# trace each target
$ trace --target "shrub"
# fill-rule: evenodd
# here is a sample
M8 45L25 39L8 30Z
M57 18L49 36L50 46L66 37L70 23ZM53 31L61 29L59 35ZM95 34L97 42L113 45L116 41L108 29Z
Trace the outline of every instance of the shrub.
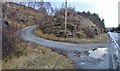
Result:
M11 59L11 56L16 54L17 53L21 51L17 50L17 45L19 42L18 38L16 34L16 28L13 27L9 25L10 26L5 26L3 27L2 32L2 57L3 59L7 57L10 59ZM4 23L2 24L4 25ZM8 22L8 24L9 24L9 23ZM18 55L19 57L19 54Z
M86 34L87 38L94 38L95 37L94 33L90 28L86 27L84 30L85 34Z

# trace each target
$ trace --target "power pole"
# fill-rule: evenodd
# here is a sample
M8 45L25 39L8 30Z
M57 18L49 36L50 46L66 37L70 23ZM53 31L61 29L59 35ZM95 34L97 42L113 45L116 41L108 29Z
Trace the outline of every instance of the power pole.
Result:
M65 0L65 35L67 38L67 0Z

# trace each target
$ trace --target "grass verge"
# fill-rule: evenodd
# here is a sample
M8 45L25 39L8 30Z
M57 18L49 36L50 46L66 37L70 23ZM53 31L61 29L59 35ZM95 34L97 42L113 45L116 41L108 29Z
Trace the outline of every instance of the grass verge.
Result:
M37 28L34 30L34 34L35 34L40 37L51 40L64 42L77 43L108 43L109 40L108 35L109 34L105 33L101 35L101 39L100 40L100 36L95 36L97 37L90 39L92 38L86 39L74 38L70 38L58 37L53 34L46 34L42 32L39 28Z
M18 48L26 48L24 51L23 49L24 55L22 55L18 57L12 57L12 59L5 61L6 60L2 60L3 66L2 64L2 69L54 69L52 68L59 69L73 69L74 67L72 63L72 61L71 61L64 56L56 52L54 52L50 49L42 46L39 46L39 45L28 42L21 42L19 45L21 46Z

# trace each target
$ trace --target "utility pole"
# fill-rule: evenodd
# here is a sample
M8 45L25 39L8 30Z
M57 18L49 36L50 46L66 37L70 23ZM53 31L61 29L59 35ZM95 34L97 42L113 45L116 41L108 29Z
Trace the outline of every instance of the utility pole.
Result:
M65 35L67 38L67 0L65 0Z

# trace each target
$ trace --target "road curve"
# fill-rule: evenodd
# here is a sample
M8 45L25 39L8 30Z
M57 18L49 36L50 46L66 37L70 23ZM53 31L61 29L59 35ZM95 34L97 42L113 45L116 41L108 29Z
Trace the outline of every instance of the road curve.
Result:
M71 43L61 42L49 40L42 38L39 37L33 34L33 31L36 27L36 25L32 25L34 26L30 26L25 28L21 30L21 38L26 41L29 41L34 43L39 44L43 46L45 46L51 48L55 48L66 49L70 50L68 49L73 50L82 50L87 48L84 48L84 46L89 48L88 49L91 47L94 48L97 46L101 47L104 46L102 47L108 46L106 44L94 43L96 44L92 43L85 45L87 44L79 44ZM80 48L81 47L83 48Z
M32 26L30 26L25 28L21 30L21 38L25 41L29 41L33 43L41 45L49 48L56 49L61 52L61 51L67 53L67 57L71 59L75 64L75 67L79 69L108 69L109 67L109 60L108 53L106 53L106 50L104 48L108 48L109 44L98 43L82 44L69 43L65 42L61 42L49 40L39 37L33 34L33 30L38 26L34 25ZM93 52L94 55L93 56L97 54L100 54L103 52L102 56L99 58L95 58L91 56L93 55L89 53L92 52ZM94 48L103 48L103 50L102 49L98 49L98 50ZM107 54L104 54L104 49L105 51L105 53ZM86 54L86 52L88 53L90 54ZM95 54L94 52L95 50ZM100 55L96 55L98 56Z

